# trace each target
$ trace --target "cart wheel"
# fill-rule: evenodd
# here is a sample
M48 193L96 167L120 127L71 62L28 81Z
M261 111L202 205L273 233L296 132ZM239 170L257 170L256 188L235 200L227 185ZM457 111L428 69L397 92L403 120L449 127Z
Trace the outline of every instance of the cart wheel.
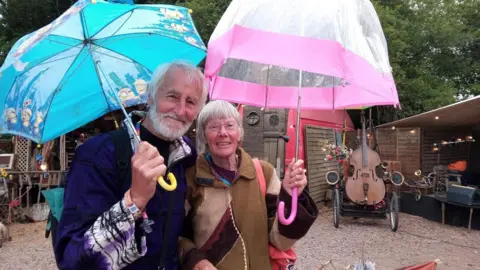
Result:
M338 228L339 224L340 215L341 199L340 192L338 188L335 188L334 191L333 210L333 221L335 228Z
M394 232L396 232L398 228L399 218L399 201L397 193L394 191L393 191L391 196L389 205L390 219L391 230Z

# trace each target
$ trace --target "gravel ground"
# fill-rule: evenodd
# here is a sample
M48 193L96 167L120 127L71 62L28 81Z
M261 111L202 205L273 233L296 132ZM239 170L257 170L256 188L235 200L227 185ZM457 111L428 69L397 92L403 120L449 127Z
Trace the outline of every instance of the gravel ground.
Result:
M361 260L364 245L364 258L375 263L377 269L391 270L412 265L421 264L439 259L441 262L436 269L443 270L463 270L480 269L480 231L471 230L444 225L418 217L400 213L399 227L396 233L392 232L388 220L355 219L341 216L339 229L334 228L332 218L333 214L331 208L323 208L317 221L306 236L298 242L295 248L298 258L297 269L318 269L324 263L330 260L337 269L343 269L350 264L353 265ZM325 269L334 269L330 266Z
M438 259L442 262L437 269L460 270L480 269L480 231L468 231L467 229L447 226L418 217L401 214L399 231L392 233L387 220L377 220L341 218L339 228L335 229L332 223L332 211L328 208L322 208L320 216L305 238L298 243L295 248L298 258L296 269L315 270L324 262L331 260L336 269L343 269L348 265L357 263L362 257L362 246L365 245L365 259L375 262L377 270L382 269L391 270L404 266L432 261ZM7 242L0 250L0 270L30 269L46 270L56 269L54 258L52 252L51 239L44 239L45 222L30 224L16 224L11 227L12 242Z

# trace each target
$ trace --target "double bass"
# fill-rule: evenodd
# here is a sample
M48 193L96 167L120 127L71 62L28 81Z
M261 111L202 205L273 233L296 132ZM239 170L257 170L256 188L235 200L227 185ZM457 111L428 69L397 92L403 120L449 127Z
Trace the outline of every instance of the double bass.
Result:
M361 147L352 152L349 162L350 172L345 176L348 176L345 187L348 198L354 203L366 205L373 205L378 203L384 199L386 190L382 175L377 174L380 170L382 163L379 154L368 146L367 147L366 134L365 119L362 113L362 142Z

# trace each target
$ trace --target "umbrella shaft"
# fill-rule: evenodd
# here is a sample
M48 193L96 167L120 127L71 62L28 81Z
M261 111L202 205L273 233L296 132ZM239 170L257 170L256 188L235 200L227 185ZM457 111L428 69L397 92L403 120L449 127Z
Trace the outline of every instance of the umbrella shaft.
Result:
M299 72L299 78L298 89L297 94L298 92L297 109L297 114L296 133L296 139L295 156L295 160L298 160L299 155L300 127L300 120L301 100L301 94L303 75L301 69Z
M125 117L128 127L127 127L134 135L135 141L136 139L137 144L140 144L141 140L137 133L135 128L123 105L122 101L119 98L117 94L112 95L114 96Z
M135 141L136 139L137 144L140 144L141 140L138 134L137 133L132 121L128 115L123 105L123 104L118 95L109 84L109 88L116 100L125 117L126 122L127 126L127 129L131 129L130 130L134 135ZM95 62L95 70L97 73L97 77L98 75L99 79L102 74L105 78L105 75L99 64L99 62Z

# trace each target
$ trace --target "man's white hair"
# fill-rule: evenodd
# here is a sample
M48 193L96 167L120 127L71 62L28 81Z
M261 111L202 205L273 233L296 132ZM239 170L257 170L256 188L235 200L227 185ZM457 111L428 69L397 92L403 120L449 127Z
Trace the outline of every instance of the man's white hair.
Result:
M215 119L229 118L233 118L237 124L239 130L240 136L240 140L243 140L244 132L242 120L241 116L237 109L230 103L226 101L220 100L217 100L208 102L200 113L197 120L196 137L196 144L198 153L202 154L208 151L208 147L206 139L205 128L208 122Z
M201 70L197 67L188 62L184 61L174 61L169 63L159 66L154 72L147 86L147 92L153 103L157 101L156 97L158 92L172 74L173 71L179 70L183 71L187 78L187 83L193 84L196 88L201 88L202 92L201 98L198 104L199 105L198 112L203 108L207 99L208 91L204 76Z
M160 135L169 140L173 140L178 139L186 133L192 124L192 121L186 118L177 116L175 112L162 113L158 113L157 108L158 97L158 92L164 90L162 87L169 81L174 79L174 71L180 71L186 75L186 83L192 84L196 88L202 91L200 99L196 105L196 114L198 114L204 106L207 98L208 92L203 73L196 67L186 62L180 61L176 61L159 67L158 67L154 73L147 87L147 91L151 104L147 116L151 121L156 132ZM180 129L171 129L163 122L166 117L174 118L185 123L185 125Z

